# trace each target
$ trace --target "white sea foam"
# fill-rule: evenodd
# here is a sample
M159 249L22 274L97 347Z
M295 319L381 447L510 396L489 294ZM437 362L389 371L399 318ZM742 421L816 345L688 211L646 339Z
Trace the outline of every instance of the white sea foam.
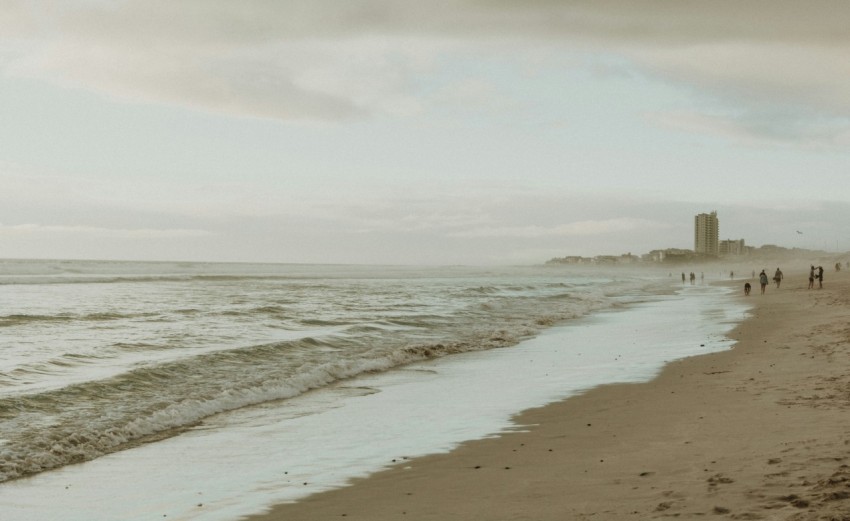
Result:
M510 416L521 410L557 400L593 386L614 381L641 381L651 378L667 360L724 349L733 345L723 334L747 313L744 307L731 303L722 288L688 287L675 296L658 299L624 311L604 313L549 330L510 349L475 352L408 365L402 369L369 374L284 401L259 400L260 405L210 417L183 435L107 456L82 465L64 468L0 485L0 506L4 521L61 519L74 521L169 519L212 521L229 520L261 510L276 502L295 500L313 492L343 485L351 478L368 474L407 457L448 450L465 440L484 437L511 428ZM360 372L363 368L343 365L322 368L330 381L347 371ZM170 411L158 422L181 416L186 411ZM252 398L235 393L232 397L236 404Z
M510 346L557 323L626 302L652 281L643 276L604 275L534 268L492 270L206 265L65 262L19 263L0 261L0 307L6 314L0 317L0 438L0 481L91 459L178 432L214 414L299 395L366 372L384 371L416 361L465 352Z

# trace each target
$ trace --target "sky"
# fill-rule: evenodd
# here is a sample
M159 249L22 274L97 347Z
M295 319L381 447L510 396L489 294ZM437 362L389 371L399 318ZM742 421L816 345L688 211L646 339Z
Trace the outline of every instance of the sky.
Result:
M668 247L693 248L694 214L718 211L721 239L837 251L850 250L850 35L850 1L718 0L428 0L0 0L0 258L32 258L454 265L538 264L556 256L637 254Z

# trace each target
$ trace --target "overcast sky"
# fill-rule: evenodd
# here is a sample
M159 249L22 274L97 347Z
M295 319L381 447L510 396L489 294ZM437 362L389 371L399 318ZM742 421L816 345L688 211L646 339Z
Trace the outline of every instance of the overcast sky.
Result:
M491 264L540 263L554 256L638 253L665 247L693 248L693 215L718 210L722 238L744 238L748 243L848 250L850 241L850 2L766 0L582 0L414 0L0 0L0 257L355 263Z

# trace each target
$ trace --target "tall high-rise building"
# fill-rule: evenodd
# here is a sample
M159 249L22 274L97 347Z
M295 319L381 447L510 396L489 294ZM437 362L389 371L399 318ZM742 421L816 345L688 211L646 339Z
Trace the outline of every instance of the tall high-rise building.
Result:
M719 221L715 210L709 214L702 213L695 216L695 227L694 252L715 256L719 254Z

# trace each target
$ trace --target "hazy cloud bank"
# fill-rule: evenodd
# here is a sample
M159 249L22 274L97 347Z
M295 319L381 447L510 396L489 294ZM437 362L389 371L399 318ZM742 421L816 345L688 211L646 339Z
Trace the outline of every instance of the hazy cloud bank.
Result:
M0 235L10 235L31 236L51 234L68 235L83 235L106 238L145 239L179 238L192 237L204 237L214 235L210 232L205 230L179 229L122 229L105 227L62 225L46 225L30 223L11 225L0 224Z
M802 3L789 0L712 1L680 0L676 2L615 0L478 2L470 0L400 1L393 0L309 1L142 0L102 1L3 0L0 4L0 31L4 43L0 61L6 73L42 78L133 99L171 103L232 114L292 121L339 120L379 113L402 115L416 114L425 102L417 87L437 70L440 58L456 53L497 56L507 48L519 51L550 45L555 53L568 49L619 54L629 59L651 77L689 87L716 100L725 111L697 107L691 116L678 116L677 126L732 137L787 143L797 139L829 145L846 143L850 117L850 36L845 24L850 17L850 2L827 0Z

